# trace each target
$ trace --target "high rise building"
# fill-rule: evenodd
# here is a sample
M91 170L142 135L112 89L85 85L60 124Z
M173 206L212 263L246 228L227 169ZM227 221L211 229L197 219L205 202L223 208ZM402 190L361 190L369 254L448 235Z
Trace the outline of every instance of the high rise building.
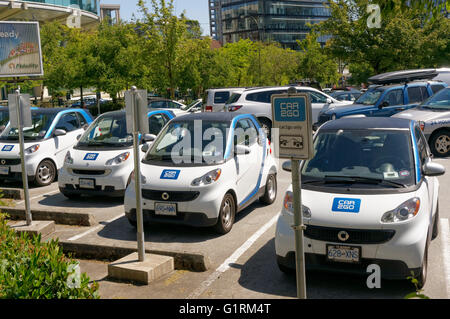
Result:
M288 0L284 1L270 0L209 0L211 31L211 37L225 44L239 41L239 39L247 38L256 41L275 41L281 43L283 47L297 49L298 47L297 40L303 40L310 31L308 24L314 24L330 18L330 12L326 5L326 0ZM325 42L326 38L318 38L321 43Z

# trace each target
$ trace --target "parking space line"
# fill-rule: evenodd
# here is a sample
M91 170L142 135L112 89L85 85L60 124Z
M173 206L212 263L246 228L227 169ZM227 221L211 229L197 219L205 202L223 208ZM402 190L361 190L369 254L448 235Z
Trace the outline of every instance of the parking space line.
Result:
M72 237L67 240L69 241L74 241L79 239L97 230L101 229L110 223L124 216L124 214L121 214L121 215L114 217L114 218L104 222L103 223L92 228L82 233Z
M450 240L449 231L450 227L448 219L440 219L440 225L441 237L443 253L444 271L445 277L447 297L450 298Z
M192 293L186 299L193 299L197 298L204 293L207 288L216 280L220 277L220 275L229 269L231 264L235 263L259 238L272 226L274 225L278 218L279 214L278 214L262 227L254 234L241 246L229 257L225 260L223 264L218 267L206 280L202 282L200 286Z
M58 190L54 191L51 192L47 193L46 193L30 198L30 203L33 200L43 197L46 195L50 195L55 194L61 192ZM25 201L23 200L21 201L16 203L16 205L20 205L24 203Z

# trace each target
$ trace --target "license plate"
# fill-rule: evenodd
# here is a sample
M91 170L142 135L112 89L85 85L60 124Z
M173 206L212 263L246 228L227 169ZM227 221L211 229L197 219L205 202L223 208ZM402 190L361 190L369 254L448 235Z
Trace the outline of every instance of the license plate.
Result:
M95 180L93 179L80 179L79 182L80 188L95 189Z
M327 245L327 260L332 261L338 262L353 263L358 263L360 262L361 254L361 248L359 247L342 246L334 245Z
M8 175L9 173L9 167L0 167L0 174L3 175Z
M155 203L155 214L157 215L172 216L176 216L177 214L177 208L176 204L170 203Z

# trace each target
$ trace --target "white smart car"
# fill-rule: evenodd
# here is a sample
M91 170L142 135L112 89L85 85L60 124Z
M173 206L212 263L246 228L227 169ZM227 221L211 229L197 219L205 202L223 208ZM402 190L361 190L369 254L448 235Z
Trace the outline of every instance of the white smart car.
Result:
M78 137L82 135L87 127L93 120L92 116L86 111L82 109L67 109L63 108L37 109L31 109L32 117L32 126L24 128L25 155L26 169L29 181L33 181L39 186L45 186L49 185L56 179L58 170L63 166L64 158L67 152L76 142ZM18 129L10 127L9 123L0 136L0 180L22 180L20 153L20 147L18 139Z
M74 199L84 195L99 195L117 197L123 197L131 178L131 174L134 168L133 141L132 134L127 134L125 110L105 113L98 117L72 149L66 152L64 165L59 174L58 182L61 193L68 198ZM161 130L175 115L169 111L159 110L148 113L150 135L142 136L142 144L153 141Z
M382 278L405 279L413 272L422 287L426 279L429 241L438 235L439 210L438 205L439 183L436 177L445 173L444 166L433 162L426 140L417 122L403 119L385 118L361 118L357 119L341 119L325 123L319 130L314 140L315 156L312 160L303 162L301 167L303 216L306 227L304 248L307 269L327 269L337 271L366 273L368 265L375 264L380 265ZM293 195L291 186L285 194L284 204L277 224L275 242L278 265L283 272L295 267L295 251L293 226ZM282 168L289 170L289 161Z
M235 214L259 199L266 204L272 204L276 198L277 191L277 167L273 157L269 142L255 117L247 114L243 114L223 113L196 113L175 118L163 130L146 155L141 165L144 221L151 223L176 223L194 226L212 226L221 234L231 231L235 218ZM125 195L125 213L132 224L136 223L135 187L133 181L127 189Z

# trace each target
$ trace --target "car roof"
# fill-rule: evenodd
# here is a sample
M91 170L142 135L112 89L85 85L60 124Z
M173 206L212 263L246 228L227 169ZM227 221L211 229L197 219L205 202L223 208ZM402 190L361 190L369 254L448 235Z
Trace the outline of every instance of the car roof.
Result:
M32 111L42 114L55 114L64 111L86 111L81 109L75 108L40 108L38 109L32 109Z
M244 92L249 92L261 90L260 91L275 89L288 89L291 87L293 87L299 89L306 89L316 91L320 91L315 88L307 86L301 86L298 85L294 86L275 86L259 87L255 87L246 89Z
M369 118L343 118L327 122L319 129L324 130L328 130L351 129L403 129L410 129L412 121L408 119L399 118L383 117L371 117Z
M175 122L189 121L196 120L214 121L221 122L230 122L235 118L239 116L242 116L243 114L236 113L230 112L203 112L201 113L195 113L183 115L177 117L172 120ZM254 115L248 114L246 115L250 116Z

